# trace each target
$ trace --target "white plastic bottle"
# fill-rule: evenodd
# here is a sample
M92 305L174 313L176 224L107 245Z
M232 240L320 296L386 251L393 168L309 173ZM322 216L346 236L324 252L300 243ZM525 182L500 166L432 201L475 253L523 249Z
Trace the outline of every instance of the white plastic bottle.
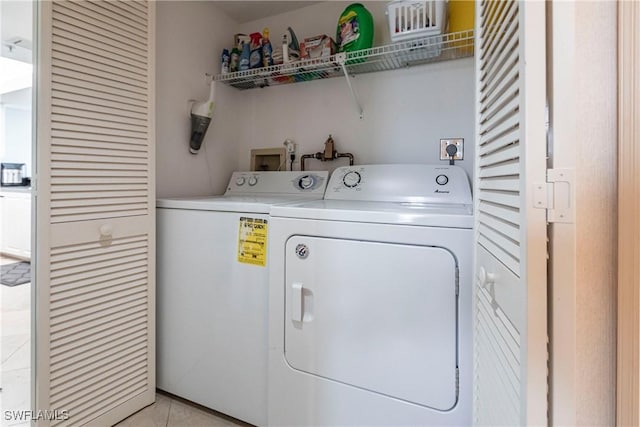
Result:
M289 47L288 33L284 33L286 34L283 34L282 49L282 53L283 63L289 63L290 61L288 49Z

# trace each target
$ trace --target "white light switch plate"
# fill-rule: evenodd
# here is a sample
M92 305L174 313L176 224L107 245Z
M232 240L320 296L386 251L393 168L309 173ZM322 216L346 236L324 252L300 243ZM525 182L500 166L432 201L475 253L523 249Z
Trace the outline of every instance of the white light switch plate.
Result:
M464 138L449 138L447 139L440 139L440 160L449 160L450 158L446 151L447 146L452 144L456 145L458 150L455 156L454 155L454 160L463 160L463 156Z

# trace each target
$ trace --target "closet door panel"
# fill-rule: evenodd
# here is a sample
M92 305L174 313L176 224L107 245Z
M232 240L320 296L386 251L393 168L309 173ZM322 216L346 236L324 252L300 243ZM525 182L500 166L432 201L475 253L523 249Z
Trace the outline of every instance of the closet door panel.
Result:
M154 2L97 1L56 1L39 3L38 101L36 201L37 243L36 268L36 320L37 324L36 409L64 411L65 416L39 421L43 425L111 425L155 401L155 270L154 101L153 97L154 27Z
M546 182L546 142L545 99L546 91L545 42L540 29L545 29L545 2L494 1L480 1L476 16L477 27L476 86L476 127L475 222L474 345L474 423L480 425L547 425L547 340L546 274L547 266L546 235L546 211L535 207L533 200L534 186Z

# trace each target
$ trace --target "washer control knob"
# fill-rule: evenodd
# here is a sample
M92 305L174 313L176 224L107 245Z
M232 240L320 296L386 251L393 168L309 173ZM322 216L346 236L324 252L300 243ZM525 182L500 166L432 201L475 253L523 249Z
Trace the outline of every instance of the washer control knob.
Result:
M310 189L314 187L316 181L313 175L305 175L298 179L298 187L301 189L305 190Z
M255 186L257 184L258 180L259 179L255 176L251 176L248 181L249 186Z
M439 185L445 185L447 184L449 180L447 176L443 174L436 176L436 183Z
M343 183L346 187L351 188L356 187L361 181L361 174L355 171L349 171L344 175L343 179Z
M246 181L245 177L241 176L236 179L235 184L238 186L243 186Z

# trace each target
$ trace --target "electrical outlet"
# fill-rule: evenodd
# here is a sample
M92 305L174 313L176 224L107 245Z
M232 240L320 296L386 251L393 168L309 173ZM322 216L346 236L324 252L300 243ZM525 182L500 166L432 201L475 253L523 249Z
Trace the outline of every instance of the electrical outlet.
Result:
M457 152L454 157L454 160L463 160L463 156L464 138L449 138L447 139L440 139L440 160L450 160L450 157L446 150L449 145L455 145L457 148Z
M286 139L283 144L286 148L288 154L290 155L295 154L296 148L296 144L292 141L290 139Z

